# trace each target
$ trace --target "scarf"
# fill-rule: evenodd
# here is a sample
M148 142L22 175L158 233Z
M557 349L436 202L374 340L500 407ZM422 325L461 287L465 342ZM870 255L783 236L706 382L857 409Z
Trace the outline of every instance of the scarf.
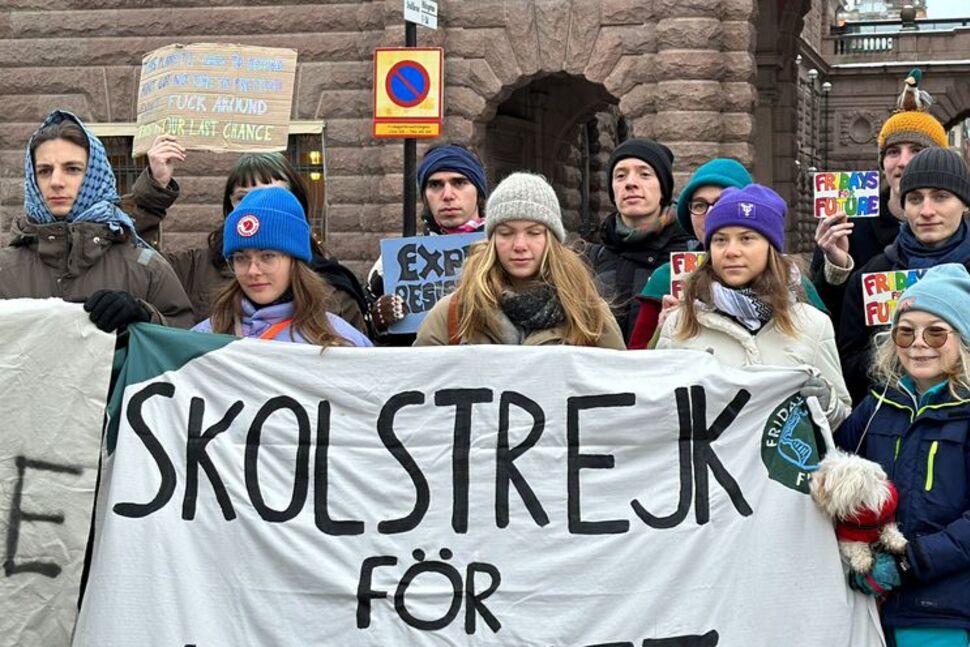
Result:
M615 231L618 239L625 243L635 244L646 240L654 236L665 227L663 218L659 217L650 221L642 227L634 228L628 226L623 222L621 217L617 215L615 226Z
M243 337L258 337L272 326L277 323L294 317L294 306L292 301L281 302L277 301L270 305L260 306L254 304L248 299L244 297L240 299L241 311L241 316L237 322L235 332L236 336ZM285 336L278 336L278 340L306 343L305 339L295 330L291 327L287 327Z
M565 316L561 303L555 290L545 285L541 285L520 293L509 291L504 292L500 299L500 306L503 313L515 327L524 331L526 336L533 331L550 329L563 323Z
M753 332L758 330L768 322L773 317L773 308L759 297L752 289L747 287L738 289L729 288L716 281L711 283L713 305L715 309L735 319L747 328Z
M67 222L92 222L106 224L114 232L119 233L127 229L135 246L149 248L148 244L139 237L132 219L118 207L120 200L117 190L115 177L103 145L95 135L86 129L82 122L72 113L55 110L49 114L30 140L43 128L68 120L77 124L85 133L89 146L87 167L81 187L71 210L63 220ZM52 224L59 221L49 210L37 183L29 144L25 156L25 188L24 209L29 221L36 224Z
M952 262L964 264L970 259L970 237L968 237L968 226L965 219L961 219L961 223L955 233L942 245L931 248L926 246L918 240L907 223L902 224L898 238L898 250L901 267L908 269L920 269L933 267L940 264Z
M472 233L480 230L484 221L480 218L476 216L465 223L454 228L448 228L438 225L444 235L455 234Z

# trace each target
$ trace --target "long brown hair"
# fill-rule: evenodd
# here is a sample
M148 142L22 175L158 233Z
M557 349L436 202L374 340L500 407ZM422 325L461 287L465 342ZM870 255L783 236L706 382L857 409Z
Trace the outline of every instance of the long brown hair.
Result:
M351 345L345 339L336 333L330 323L327 313L327 306L333 292L332 288L321 278L302 260L291 257L293 263L291 272L290 289L293 293L294 317L290 329L298 332L310 343L324 347ZM213 332L235 334L235 323L242 313L241 300L244 294L238 281L234 279L225 283L216 295L211 310L210 321Z
M773 319L778 327L788 336L797 337L799 332L793 316L791 297L793 291L797 301L805 301L807 297L801 284L791 286L792 276L801 276L799 264L795 259L777 251L774 246L769 246L767 265L764 271L753 280L749 286L759 298L772 307ZM721 282L714 269L709 249L703 262L689 277L681 302L682 313L676 336L683 341L699 334L701 327L697 315L697 300L709 305L713 304L712 291L712 282Z
M602 302L595 285L590 269L576 252L563 244L547 230L546 235L547 241L536 282L550 287L560 300L565 317L565 344L583 346L595 346L605 331L608 317L612 316L606 307L596 307ZM500 308L501 294L510 288L511 281L498 259L494 235L487 240L477 243L472 249L466 262L453 298L458 300L460 311L458 333L462 339L471 339L479 333L499 337L495 314Z

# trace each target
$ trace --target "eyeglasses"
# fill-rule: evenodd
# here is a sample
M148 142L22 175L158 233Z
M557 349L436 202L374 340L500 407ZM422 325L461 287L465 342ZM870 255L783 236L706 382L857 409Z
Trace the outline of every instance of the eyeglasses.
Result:
M274 271L279 267L283 254L273 251L259 251L251 255L241 252L237 252L226 257L226 261L236 274L246 273L254 262L260 272L270 272Z
M922 338L925 344L931 348L939 348L946 344L949 335L958 332L937 326L930 326L922 329ZM916 337L916 329L905 326L898 326L892 329L891 334L892 339L897 346L901 348L908 348L914 344Z
M689 203L689 210L691 214L699 216L705 215L716 202L708 202L701 199L693 200Z

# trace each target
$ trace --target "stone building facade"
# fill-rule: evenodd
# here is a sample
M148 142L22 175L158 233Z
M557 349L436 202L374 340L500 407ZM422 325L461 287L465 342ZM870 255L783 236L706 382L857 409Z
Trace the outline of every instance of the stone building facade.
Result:
M757 179L778 189L793 205L798 205L806 151L825 139L822 116L806 121L805 76L809 62L827 77L835 74L822 55L831 6L824 0L439 0L439 30L418 29L418 46L441 46L445 49L444 137L469 145L483 157L493 183L514 169L532 169L550 177L564 206L568 229L590 237L611 207L606 195L605 161L614 144L629 136L655 137L673 149L678 186L701 163L715 156L731 156L752 168ZM52 107L67 108L96 126L117 155L123 186L139 169L128 157L141 55L172 42L220 42L292 47L299 51L290 153L306 173L314 193L314 225L333 253L362 274L377 254L379 240L402 229L403 144L371 137L372 50L379 46L399 46L405 41L401 0L293 0L283 5L232 0L176 0L164 4L140 0L67 0L55 9L41 0L6 0L0 20L0 232L22 213L23 149L32 130ZM223 181L236 156L194 152L178 170L183 195L165 223L161 245L170 249L201 244L207 232L220 224ZM792 218L790 248L804 250L811 241L812 223Z

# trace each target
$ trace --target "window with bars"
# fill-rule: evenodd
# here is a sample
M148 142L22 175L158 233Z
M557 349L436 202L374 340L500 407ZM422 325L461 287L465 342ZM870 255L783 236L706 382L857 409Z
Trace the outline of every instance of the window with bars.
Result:
M285 155L304 180L308 189L309 209L308 218L315 235L326 240L325 181L322 136L318 133L311 134L291 134ZM138 177L147 165L147 157L132 158L133 136L119 136L103 135L99 137L105 147L108 157L116 176L119 194L123 195L131 190Z

